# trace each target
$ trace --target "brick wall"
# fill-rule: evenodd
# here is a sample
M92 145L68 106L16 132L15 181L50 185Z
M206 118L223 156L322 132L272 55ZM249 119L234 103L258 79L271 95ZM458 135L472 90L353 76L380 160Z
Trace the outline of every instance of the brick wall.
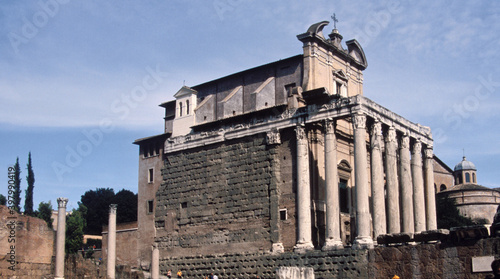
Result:
M120 223L116 225L116 265L127 265L133 267L139 267L138 259L137 255L138 251L136 247L137 247L138 239L137 222L129 222L125 223ZM102 258L107 260L108 233L108 225L103 226L102 241Z
M19 278L43 278L51 273L51 261L54 254L55 238L55 231L49 228L44 220L38 218L21 215L17 213L11 214L9 210L6 206L0 206L0 272L1 278L8 278L15 275ZM15 253L16 264L13 271L8 269L11 265L8 261L10 256L9 253ZM10 228L13 221L15 224L15 231ZM14 249L10 248L15 245Z

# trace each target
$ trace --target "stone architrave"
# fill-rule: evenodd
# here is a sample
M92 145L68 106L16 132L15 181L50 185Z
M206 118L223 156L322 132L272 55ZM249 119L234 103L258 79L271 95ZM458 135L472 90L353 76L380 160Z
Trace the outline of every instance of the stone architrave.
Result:
M325 199L326 207L326 232L325 243L322 250L334 250L343 248L340 233L340 216L338 180L337 159L337 154L335 130L336 120L326 120L325 123L325 167L326 201Z
M392 234L401 232L400 225L400 216L399 193L399 186L397 172L397 141L395 128L391 126L388 130L385 139L386 174L387 194L387 211L388 233Z
M354 140L355 182L356 210L356 225L357 235L354 241L353 248L358 249L373 248L373 240L370 233L371 229L369 206L368 164L367 161L366 134L366 117L363 113L358 113L353 116Z
M401 195L402 217L402 232L407 233L414 233L414 224L413 201L413 189L411 173L410 150L410 139L408 135L404 134L401 139L400 152L400 175Z
M434 179L433 162L433 150L432 146L428 146L424 150L424 156L425 154L424 163L424 182L426 201L426 224L427 230L436 230L437 228L436 206L435 197Z
M414 213L415 233L419 233L426 230L425 198L424 193L424 185L422 167L422 153L421 142L417 139L413 145L412 152L411 162L411 166L413 186L413 191Z
M159 253L158 244L154 242L152 254L151 273L151 278L154 279L159 279L160 275L159 268Z
M110 204L109 208L110 208L109 214L108 233L108 240L107 263L107 279L115 279L116 252L116 220L117 208L117 204Z
M61 197L57 199L58 207L58 221L57 226L56 247L56 251L55 274L55 279L64 279L64 269L65 247L65 242L66 220L66 206L69 199Z
M372 126L371 131L371 138L370 142L371 152L371 176L373 213L373 222L374 238L382 234L386 234L386 221L385 198L383 168L383 163L381 145L381 123L376 120Z
M303 253L314 248L312 241L311 214L310 174L309 169L309 155L307 135L306 134L304 124L298 124L296 128L297 158L297 223L298 229L297 238L297 242L293 250L298 253Z

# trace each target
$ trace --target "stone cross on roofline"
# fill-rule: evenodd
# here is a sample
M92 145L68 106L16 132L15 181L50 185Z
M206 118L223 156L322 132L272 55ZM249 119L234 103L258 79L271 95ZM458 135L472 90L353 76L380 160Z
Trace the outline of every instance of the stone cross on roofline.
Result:
M332 17L331 15L332 20L334 24L334 29L337 29L336 26L337 21L338 23L338 19L336 17L335 12Z

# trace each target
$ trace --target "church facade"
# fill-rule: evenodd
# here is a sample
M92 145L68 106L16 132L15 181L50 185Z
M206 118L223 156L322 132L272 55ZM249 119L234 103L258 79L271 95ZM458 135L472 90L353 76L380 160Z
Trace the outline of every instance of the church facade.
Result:
M310 251L331 251L352 247L353 250L373 249L377 236L400 233L414 234L437 229L435 193L440 190L434 180L449 181L446 166L434 158L431 128L410 121L363 96L363 72L368 65L363 49L356 40L345 41L346 49L336 28L326 37L323 34L326 21L314 24L304 33L297 36L303 48L302 54L236 73L192 87L184 86L173 96L176 99L160 105L166 109L164 133L135 141L140 146L138 233L144 239L138 241L139 261L150 261L151 245L156 243L160 250L160 258L189 257L194 255L208 256L227 253L295 253L300 255ZM434 166L445 166L440 173L434 173Z

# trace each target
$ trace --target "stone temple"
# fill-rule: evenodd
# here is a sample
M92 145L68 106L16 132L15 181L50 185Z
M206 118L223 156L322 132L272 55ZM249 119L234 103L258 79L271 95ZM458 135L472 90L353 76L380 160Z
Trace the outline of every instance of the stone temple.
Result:
M410 121L368 99L363 92L363 72L368 65L363 49L355 39L342 43L343 38L335 28L325 38L323 31L328 21L312 24L306 32L297 36L303 47L302 54L236 73L192 87L184 86L174 95L175 100L160 104L165 110L165 128L162 134L136 140L140 148L139 167L138 258L141 263L150 263L153 242L160 248L160 272L181 269L192 276L204 276L213 271L231 278L272 277L272 271L281 266L302 266L307 261L326 267L319 276L356 277L367 273L367 251L377 245L377 236L389 234L404 234L412 236L437 229L435 199L436 190L435 175L439 181L453 180L452 173L435 173L434 166L441 168L442 162L433 155L433 140L430 128ZM440 182L442 190L452 186Z

